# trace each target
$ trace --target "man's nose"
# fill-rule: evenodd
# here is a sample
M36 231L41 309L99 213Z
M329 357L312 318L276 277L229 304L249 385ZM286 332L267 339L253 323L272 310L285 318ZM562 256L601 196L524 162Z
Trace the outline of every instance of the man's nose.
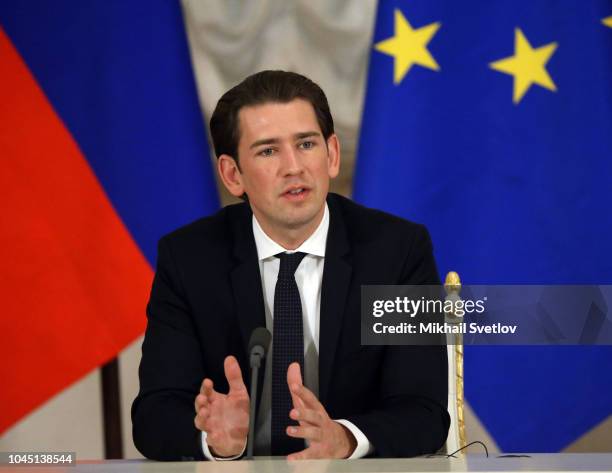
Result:
M301 173L303 169L303 163L298 151L294 148L288 146L282 154L282 171L284 175L293 175Z

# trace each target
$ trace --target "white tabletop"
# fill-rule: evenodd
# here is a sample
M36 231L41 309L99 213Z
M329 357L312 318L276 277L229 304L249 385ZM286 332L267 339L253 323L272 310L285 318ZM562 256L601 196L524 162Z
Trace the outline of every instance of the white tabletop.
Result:
M366 459L358 460L317 460L288 462L283 458L262 457L252 461L212 462L157 462L141 460L79 461L76 466L31 468L25 466L13 467L0 467L0 471L12 471L23 473L27 471L79 473L84 472L151 473L155 472L186 473L344 473L352 472L363 473L436 472L462 471L473 472L505 472L528 471L565 472L612 472L612 454L532 454L527 458L500 458L494 455L487 459L484 455L469 455L459 458Z

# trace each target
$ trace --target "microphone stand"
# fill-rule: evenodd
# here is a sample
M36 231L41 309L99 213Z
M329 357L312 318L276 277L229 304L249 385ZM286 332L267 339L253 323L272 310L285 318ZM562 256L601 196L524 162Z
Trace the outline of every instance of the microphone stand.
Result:
M249 429L247 441L247 459L253 459L254 438L255 430L255 416L257 396L258 372L261 365L261 361L264 356L264 352L262 346L254 346L250 354L251 376L250 403L250 410Z

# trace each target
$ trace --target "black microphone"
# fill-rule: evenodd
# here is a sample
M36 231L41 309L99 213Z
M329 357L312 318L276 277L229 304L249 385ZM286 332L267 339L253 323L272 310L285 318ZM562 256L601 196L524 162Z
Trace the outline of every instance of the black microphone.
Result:
M261 365L261 361L266 357L272 337L270 331L263 327L258 327L252 333L249 342L249 350L251 373L250 411L248 439L247 440L247 459L253 459L254 437L254 433L256 417L257 384L258 382L258 371Z

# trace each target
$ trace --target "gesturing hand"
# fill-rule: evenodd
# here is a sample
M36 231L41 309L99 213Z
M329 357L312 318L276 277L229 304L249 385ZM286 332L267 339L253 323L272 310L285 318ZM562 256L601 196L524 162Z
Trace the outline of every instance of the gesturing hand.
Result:
M207 432L207 444L215 456L224 457L239 455L244 449L247 439L249 423L249 396L241 374L240 367L235 357L229 356L224 359L224 367L225 375L229 385L229 394L222 394L214 390L212 380L207 378L203 380L200 391L195 400L195 408L196 414L194 422L197 429Z
M309 447L302 451L294 453L288 456L288 460L335 458L348 458L356 448L356 440L350 431L342 425L332 420L327 413L324 407L310 390L303 386L299 363L293 363L288 367L287 380L293 401L293 408L289 414L292 419L299 421L299 426L289 426L286 433L292 437L301 438L309 441Z

